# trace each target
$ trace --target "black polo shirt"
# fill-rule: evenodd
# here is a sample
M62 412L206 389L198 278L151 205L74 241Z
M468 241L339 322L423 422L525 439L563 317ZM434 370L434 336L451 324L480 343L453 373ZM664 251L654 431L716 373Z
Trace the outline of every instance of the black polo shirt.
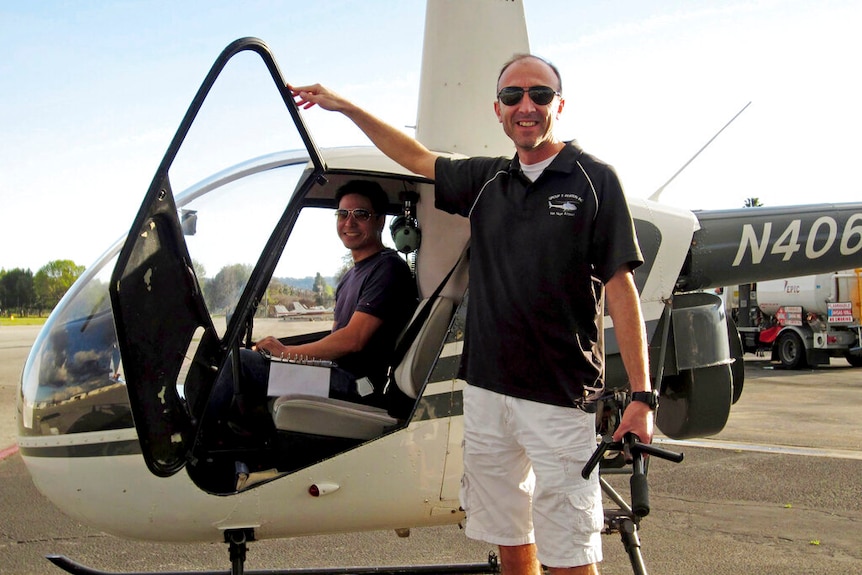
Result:
M575 142L569 142L534 183L521 173L518 158L473 158L458 160L439 158L436 163L436 207L471 219L469 299L462 376L471 384L508 395L561 406L579 405L586 392L603 387L603 286L621 266L637 267L642 261L630 213L617 176L612 167L585 153Z

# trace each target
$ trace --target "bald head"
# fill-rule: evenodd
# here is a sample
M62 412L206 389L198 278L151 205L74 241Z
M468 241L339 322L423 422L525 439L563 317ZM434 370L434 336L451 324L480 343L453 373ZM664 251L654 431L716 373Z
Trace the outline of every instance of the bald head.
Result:
M516 54L503 65L498 76L497 90L501 89L500 81L507 69L514 64L523 60L528 59L534 60L548 67L553 73L557 81L557 85L552 87L562 94L562 82L560 72L556 66L543 58L530 54L520 53L522 54Z

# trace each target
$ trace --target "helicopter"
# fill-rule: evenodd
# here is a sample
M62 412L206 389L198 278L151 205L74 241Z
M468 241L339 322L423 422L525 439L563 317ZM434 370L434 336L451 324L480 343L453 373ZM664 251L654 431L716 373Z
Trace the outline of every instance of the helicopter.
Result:
M156 541L193 542L228 541L234 550L252 539L453 524L464 520L458 497L461 476L462 382L457 375L469 298L464 250L470 232L466 221L433 208L433 182L409 172L370 147L319 149L287 87L288 82L264 41L245 37L230 44L216 59L185 115L158 168L128 234L89 267L56 308L37 339L24 368L18 404L20 453L38 489L65 513L82 522L117 536ZM271 292L297 259L327 250L319 230L331 227L337 187L354 178L375 180L387 192L394 242L406 245L422 299L403 358L392 369L395 381L412 402L397 414L308 397L274 397L272 415L278 440L262 445L222 448L198 433L211 388L230 354L267 334L292 342L323 336L314 323L281 322L269 313ZM691 212L644 199L628 198L645 263L636 273L650 350L651 375L662 396L656 424L664 435L678 440L720 433L743 390L742 349L737 330L719 298L704 289L862 265L862 203ZM491 116L471 113L487 106L487 96L476 87L495 84L498 64L516 52L530 52L522 1L459 3L429 0L416 135L428 148L453 155L511 155L511 146ZM606 386L617 403L627 384L611 322L606 318ZM202 266L234 274L231 290L218 290L206 280Z

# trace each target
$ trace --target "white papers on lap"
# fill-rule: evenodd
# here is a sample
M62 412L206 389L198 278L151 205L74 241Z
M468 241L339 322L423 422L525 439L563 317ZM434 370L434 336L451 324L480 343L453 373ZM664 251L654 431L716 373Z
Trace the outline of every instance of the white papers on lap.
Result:
M267 396L273 396L294 395L298 394L328 397L330 385L330 369L326 367L306 365L295 363L285 363L273 361L270 365Z

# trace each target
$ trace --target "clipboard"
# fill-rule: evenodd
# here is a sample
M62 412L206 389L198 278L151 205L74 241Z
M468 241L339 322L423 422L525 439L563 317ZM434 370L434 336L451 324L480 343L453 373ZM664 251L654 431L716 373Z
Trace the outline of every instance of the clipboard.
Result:
M289 362L271 361L267 389L267 396L293 395L298 394L328 397L330 389L330 368L326 366Z

